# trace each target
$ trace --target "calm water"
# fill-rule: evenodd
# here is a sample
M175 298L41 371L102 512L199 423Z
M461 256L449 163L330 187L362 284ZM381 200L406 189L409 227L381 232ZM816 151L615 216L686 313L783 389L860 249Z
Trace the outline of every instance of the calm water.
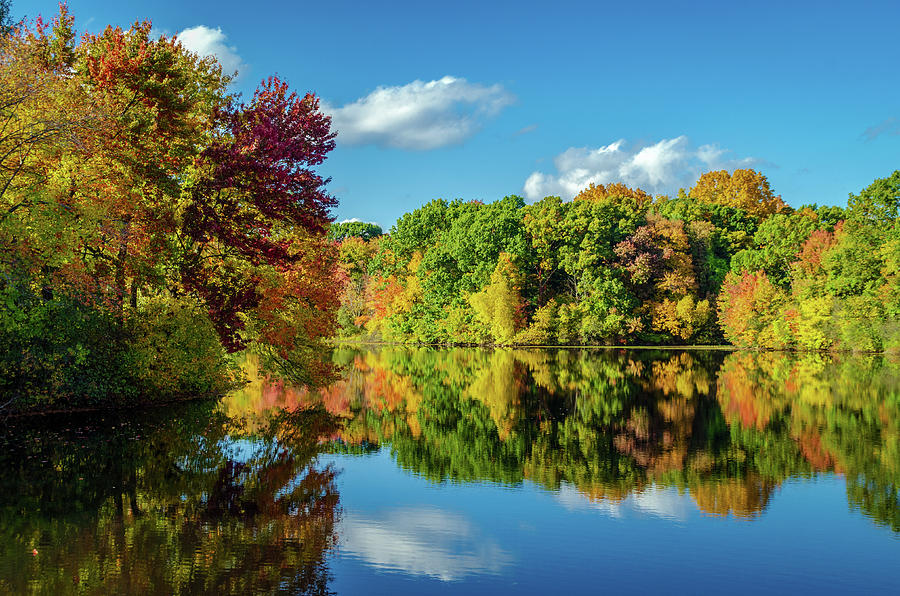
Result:
M248 361L250 385L219 403L197 403L125 416L19 420L0 423L0 593L337 593L341 594L678 592L900 592L900 362L880 357L796 356L695 351L381 350L336 350L341 378L321 391L265 380Z

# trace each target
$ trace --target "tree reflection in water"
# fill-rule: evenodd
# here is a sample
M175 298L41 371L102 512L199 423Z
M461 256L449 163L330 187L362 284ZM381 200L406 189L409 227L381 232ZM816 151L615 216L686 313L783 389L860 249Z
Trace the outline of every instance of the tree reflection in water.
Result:
M142 419L110 417L66 421L66 426L48 429L46 421L20 421L3 432L4 473L0 486L0 561L0 592L23 593L252 593L280 589L295 593L326 594L329 576L324 557L334 543L338 501L334 470L318 465L319 438L332 435L336 428L334 418L322 409L290 413L279 409L243 419L227 418L215 404L205 403L143 413Z
M386 348L369 350L337 349L334 361L344 369L343 379L318 392L262 382L236 395L229 404L234 412L259 410L278 405L321 404L345 421L338 435L345 445L388 444L399 466L432 480L519 482L529 480L554 491L564 484L573 486L588 499L617 502L655 486L687 491L700 509L710 515L754 518L767 508L775 488L788 479L835 471L846 476L849 503L879 524L900 532L900 430L900 385L896 362L885 356L698 351L409 349Z

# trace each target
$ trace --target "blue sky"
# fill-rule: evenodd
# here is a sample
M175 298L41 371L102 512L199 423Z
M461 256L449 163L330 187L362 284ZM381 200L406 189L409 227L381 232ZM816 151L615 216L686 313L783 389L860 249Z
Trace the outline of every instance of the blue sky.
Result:
M568 197L586 183L619 180L656 192L672 193L709 169L754 167L767 175L775 191L790 204L845 204L847 195L900 168L900 42L897 38L899 2L645 2L637 4L589 2L309 2L72 1L68 3L81 30L95 31L108 24L126 26L138 19L151 19L157 31L179 34L197 52L212 52L241 72L235 87L248 97L261 78L277 73L299 92L312 91L321 97L338 130L338 146L320 171L333 178L329 188L340 200L336 219L358 218L388 227L403 213L435 198L494 200L513 193L534 200L550 193ZM56 3L13 0L14 17L55 14Z

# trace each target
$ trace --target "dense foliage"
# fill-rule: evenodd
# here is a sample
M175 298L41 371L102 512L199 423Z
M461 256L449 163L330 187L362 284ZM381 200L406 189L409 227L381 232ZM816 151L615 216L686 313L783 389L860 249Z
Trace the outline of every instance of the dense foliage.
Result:
M900 201L900 170L889 177L877 180L857 195L851 195L846 210L842 213L835 209L801 210L790 215L777 215L765 221L754 236L758 247L736 254L721 294L719 308L723 328L727 339L740 346L759 346L768 348L841 349L878 351L900 349L900 229L897 218Z
M338 255L325 236L335 200L324 191L325 180L313 170L334 146L329 117L320 112L316 96L298 96L276 77L264 80L247 104L227 92L228 78L214 58L199 58L171 37L151 35L150 22L135 23L129 30L107 27L102 33L75 39L72 16L62 4L59 15L49 23L39 17L32 27L21 25L0 38L0 389L3 407L67 407L132 402L218 392L232 383L235 372L224 353L251 347L307 379L319 370L316 360L321 339L333 335Z
M345 221L331 224L328 231L328 239L341 241L353 237L361 238L362 240L367 241L382 235L383 231L379 224L357 221Z
M435 200L401 217L386 236L344 236L338 245L346 283L339 318L343 335L416 343L497 344L691 344L730 343L743 347L821 349L889 350L900 347L900 238L896 221L900 195L900 170L851 197L847 208L807 206L791 209L773 192L765 176L751 169L704 173L692 188L673 197L657 196L619 184L590 186L569 202L551 196L530 205L513 195L492 203Z

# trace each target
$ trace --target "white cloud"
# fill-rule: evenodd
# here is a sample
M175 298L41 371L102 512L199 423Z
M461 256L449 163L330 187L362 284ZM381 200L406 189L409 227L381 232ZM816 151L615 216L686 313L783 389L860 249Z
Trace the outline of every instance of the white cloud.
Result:
M405 508L389 511L376 517L367 517L354 513L348 513L341 519L341 549L379 570L399 570L411 575L429 576L444 581L456 581L472 575L498 574L502 568L513 562L511 555L474 527L463 516L431 508Z
M336 222L340 224L349 223L365 223L375 225L381 225L376 222L370 222L357 218L348 218L350 219L345 219L338 222Z
M237 52L237 48L226 44L227 37L219 27L214 29L200 25L183 30L176 36L184 47L202 57L215 56L221 65L225 74L230 74L241 71L245 66Z
M464 79L446 76L440 79L427 82L417 80L403 86L379 87L369 94L341 107L323 105L324 111L332 115L334 128L338 131L338 143L353 145L369 144L411 150L428 150L460 143L479 130L485 119L495 115L513 101L513 97L499 84L488 86L468 82Z
M569 199L590 184L607 184L611 182L620 182L655 193L673 193L680 187L690 186L705 171L749 166L759 161L752 158L734 160L724 159L728 151L713 145L705 145L694 148L686 136L681 136L671 139L664 139L655 144L627 149L624 139L598 148L569 148L555 158L554 163L557 171L556 175L534 172L525 180L524 193L529 200L537 200L549 195L557 195Z

